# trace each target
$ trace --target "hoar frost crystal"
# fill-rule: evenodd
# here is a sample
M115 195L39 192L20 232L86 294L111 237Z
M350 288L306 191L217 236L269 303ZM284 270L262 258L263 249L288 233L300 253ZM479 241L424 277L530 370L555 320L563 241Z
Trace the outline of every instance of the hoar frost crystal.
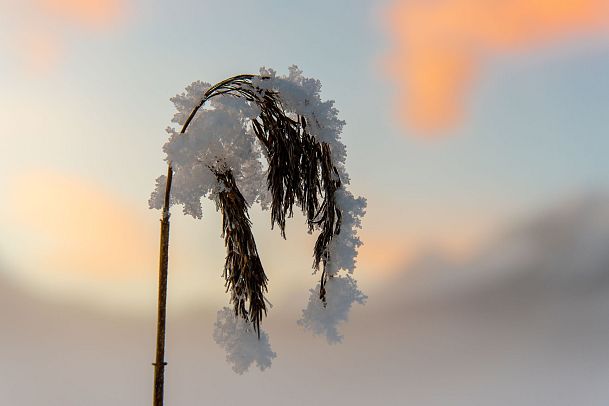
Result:
M355 267L358 249L362 244L357 234L366 206L366 199L353 196L346 188L350 179L345 169L346 149L339 138L345 122L340 120L333 101L322 101L320 97L321 84L319 80L304 77L296 66L291 66L287 76L278 76L274 70L262 68L259 75L238 75L212 86L208 83L194 82L181 94L171 99L177 110L172 121L182 126L181 131L171 127L166 130L170 136L163 148L173 176L170 203L182 205L184 213L197 218L202 218L201 198L206 197L214 201L223 218L223 236L228 250L223 274L232 307L219 310L214 335L215 341L227 351L227 360L236 372L243 373L254 361L261 370L269 367L275 355L270 348L267 334L260 329L260 321L267 311L266 302L267 280L256 247L247 210L254 202L271 211L272 224L277 225L285 238L285 219L293 215L293 204L299 206L306 218L309 232L319 231L314 251L314 269L321 272L320 282L311 292L310 301L298 323L316 334L325 335L330 344L341 340L337 325L345 320L353 303L363 304L366 300L352 276ZM150 207L159 209L163 207L167 177L160 176L150 199Z

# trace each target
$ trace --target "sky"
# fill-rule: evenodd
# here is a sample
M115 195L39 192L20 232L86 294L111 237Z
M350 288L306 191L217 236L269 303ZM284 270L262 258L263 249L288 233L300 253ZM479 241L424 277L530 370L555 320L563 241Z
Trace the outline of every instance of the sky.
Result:
M355 306L341 345L330 346L299 331L295 322L318 278L311 274L313 237L306 234L304 220L299 214L287 224L287 241L269 227L269 213L252 207L253 230L269 282L269 301L274 305L264 323L279 356L270 371L251 374L237 381L211 337L213 313L228 302L221 275L225 256L220 217L211 201L204 202L201 221L182 215L180 207L172 207L169 291L168 398L175 404L194 404L202 395L217 404L235 383L254 390L280 381L282 390L268 391L270 405L296 397L309 405L310 393L291 376L313 383L321 395L338 400L347 387L351 404L363 404L384 395L396 402L406 397L419 405L504 404L607 405L609 364L606 354L609 221L609 0L311 0L303 2L271 0L0 0L0 309L0 322L10 324L0 335L0 355L8 367L0 369L0 403L33 405L52 400L57 404L137 404L149 402L156 299L160 213L147 207L157 177L167 171L162 148L175 109L169 99L197 79L213 83L238 73L256 73L262 65L284 74L293 63L322 83L322 98L334 100L346 125L343 132L351 191L368 199L355 278L368 297L366 306ZM112 393L102 391L97 383L100 377L112 380ZM61 361L65 367L50 377L44 372ZM49 381L31 392L32 376ZM72 381L80 390L63 390ZM330 362L322 374L316 366Z
M323 98L333 99L347 124L343 134L354 193L368 198L358 276L372 290L387 282L387 276L430 249L464 256L509 219L567 196L606 188L609 184L609 163L606 159L609 104L609 16L606 0L556 2L505 0L493 4L482 0L285 2L271 1L219 1L33 0L26 2L1 1L0 24L4 35L0 41L0 116L4 157L0 162L0 185L5 191L1 213L0 258L11 268L11 277L42 293L78 296L104 305L150 306L155 279L158 213L146 209L155 178L165 170L161 148L174 110L168 99L194 80L215 82L236 73L255 72L263 65L285 73L292 63L323 82ZM207 203L202 222L182 217L177 207L172 230L172 282L180 306L202 301L223 302L224 296L218 279L223 259L218 213ZM309 249L312 241L303 234L302 218L293 219L286 243L266 229L266 214L254 207L255 230L278 297L311 283ZM288 277L279 273L284 267L295 271ZM275 244L281 244L281 255L275 254Z

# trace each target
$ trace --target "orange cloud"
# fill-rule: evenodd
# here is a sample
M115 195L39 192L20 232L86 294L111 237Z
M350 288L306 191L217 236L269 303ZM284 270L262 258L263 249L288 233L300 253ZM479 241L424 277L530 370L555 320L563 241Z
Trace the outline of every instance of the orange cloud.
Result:
M96 28L104 28L114 25L123 15L125 7L122 0L37 0L38 6L44 14L54 17L58 17L80 25Z
M0 0L0 11L19 23L7 28L7 35L11 36L11 40L7 42L8 49L16 55L15 59L31 72L37 74L49 72L58 65L65 53L67 35L72 35L76 29L79 33L91 32L100 33L106 33L124 24L129 12L130 1L126 0L34 0L14 3L2 10L3 2Z
M157 223L147 220L145 205L140 210L123 201L117 196L90 181L62 174L43 171L36 171L19 177L13 184L9 194L12 220L27 237L28 247L31 256L27 260L48 271L106 278L129 277L147 274L156 270L157 244Z
M387 61L389 73L397 85L398 97L398 115L408 126L425 133L432 133L452 127L462 118L464 99L472 83L479 74L485 58L492 54L525 51L559 42L574 36L604 31L609 27L609 0L395 0L386 14L386 22L396 44Z

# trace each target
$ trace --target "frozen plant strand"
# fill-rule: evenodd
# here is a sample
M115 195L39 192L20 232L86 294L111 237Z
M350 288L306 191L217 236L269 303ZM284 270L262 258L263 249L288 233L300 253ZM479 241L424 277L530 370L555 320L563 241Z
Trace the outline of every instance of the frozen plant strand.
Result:
M270 154L264 142L258 144L254 122L264 124L260 118L261 109L257 102L243 97L234 97L232 92L209 98L209 108L199 110L184 135L174 128L167 128L170 138L164 147L168 161L174 165L174 188L171 203L182 205L184 213L201 219L201 198L206 197L216 201L218 185L217 179L208 168L221 162L232 171L238 187L249 205L259 202L265 210L273 200L269 182L269 173L264 171L262 159ZM243 88L247 88L264 103L269 94L277 95L279 105L285 115L305 123L307 133L320 145L327 145L331 159L331 171L338 182L335 192L337 206L342 206L342 218L332 225L341 228L335 239L332 230L326 230L328 247L321 247L315 262L316 270L322 262L330 262L326 267L328 274L335 274L342 269L352 273L355 268L355 259L361 242L357 234L366 206L365 199L353 197L346 189L350 179L345 168L346 149L340 138L345 122L340 120L333 101L323 101L320 96L321 84L319 80L304 77L298 67L292 65L287 76L279 76L273 69L261 68L260 75L251 75L250 81ZM210 89L210 84L194 81L183 93L172 98L176 109L173 121L178 124L184 124L195 106L201 101L201 95ZM160 176L150 200L150 207L161 208L166 176ZM293 202L285 196L278 196L279 200L284 199L284 213L274 210L274 219L282 228L285 214L290 215ZM303 195L304 204L312 203L313 209L302 207L308 210L310 232L321 227L321 223L314 212L315 202ZM311 170L315 168L300 168L301 162L295 162L299 169ZM280 179L287 182L295 179ZM309 157L303 156L302 163ZM313 184L310 188L322 186Z
M218 311L213 336L216 343L222 347L227 353L226 358L227 362L232 365L233 371L239 374L245 373L254 362L261 371L271 366L272 360L276 357L276 353L271 350L268 336L264 331L260 331L260 339L252 325L241 317L236 316L231 308L225 307Z
M259 333L262 317L267 313L265 294L267 290L267 279L262 266L251 229L251 222L248 215L247 203L237 187L231 171L224 168L214 168L215 173L223 188L218 194L217 204L223 215L223 235L227 252L223 275L227 291L231 292L230 302L234 305L234 313L251 323L254 329Z
M357 230L361 228L361 219L365 215L366 203L366 199L362 197L355 197L347 190L343 186L336 191L335 196L336 204L342 214L341 225L341 232L333 238L329 245L329 257L326 266L327 271L330 276L336 275L339 271L344 270L352 275L356 267L356 259L359 247L363 244L357 234Z
M261 68L259 75L238 75L212 85L202 82L194 82L172 100L177 110L172 121L182 128L168 128L169 139L163 148L168 166L168 175L159 177L149 202L151 208L164 209L168 217L168 205L181 205L184 213L200 219L203 215L201 198L210 198L223 216L222 234L227 251L224 271L225 285L230 295L233 315L239 318L262 338L260 324L267 311L266 304L267 281L252 233L248 210L256 202L270 211L272 227L277 225L284 239L286 219L292 217L294 205L303 212L309 233L318 232L313 254L314 273L320 271L320 282L316 291L317 302L324 310L328 304L326 284L342 272L351 275L355 268L358 249L362 244L357 233L366 207L366 199L353 196L347 189L350 180L345 168L346 150L340 138L345 123L339 117L333 101L323 101L320 96L321 84L318 80L304 77L296 66L291 66L287 76L281 76L271 69ZM338 317L337 322L346 320L346 312L329 311L320 317ZM353 300L364 301L358 295Z
M354 303L364 304L367 298L358 288L355 280L348 275L330 278L326 284L327 296L327 300L325 304L319 300L318 296L319 286L311 290L311 294L307 308L303 310L302 317L298 322L299 325L310 330L316 335L324 336L330 345L341 342L343 337L339 332L338 328L340 324L347 321L349 312Z

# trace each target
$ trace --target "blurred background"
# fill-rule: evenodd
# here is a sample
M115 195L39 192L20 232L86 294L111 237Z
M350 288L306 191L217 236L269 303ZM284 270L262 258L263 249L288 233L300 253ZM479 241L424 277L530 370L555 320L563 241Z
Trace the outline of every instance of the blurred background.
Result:
M304 218L297 214L287 226L287 241L269 229L269 214L254 206L251 211L258 247L270 281L269 299L274 306L264 324L277 357L270 370L235 375L211 336L216 311L228 303L221 276L224 254L219 215L211 202L204 202L203 220L194 220L173 209L171 234L166 400L173 405L238 404L587 405L609 404L609 74L609 0L351 0L292 2L265 0L179 0L171 2L132 0L0 0L0 351L0 405L135 405L151 403L155 333L159 216L146 205L156 177L165 171L162 148L174 109L169 99L195 79L214 83L236 73L256 73L261 65L285 74L292 63L323 83L323 98L334 99L347 125L343 134L353 193L369 199L356 277L369 303L353 308L342 343L331 346L295 324L317 279L310 270L313 239L305 233Z

